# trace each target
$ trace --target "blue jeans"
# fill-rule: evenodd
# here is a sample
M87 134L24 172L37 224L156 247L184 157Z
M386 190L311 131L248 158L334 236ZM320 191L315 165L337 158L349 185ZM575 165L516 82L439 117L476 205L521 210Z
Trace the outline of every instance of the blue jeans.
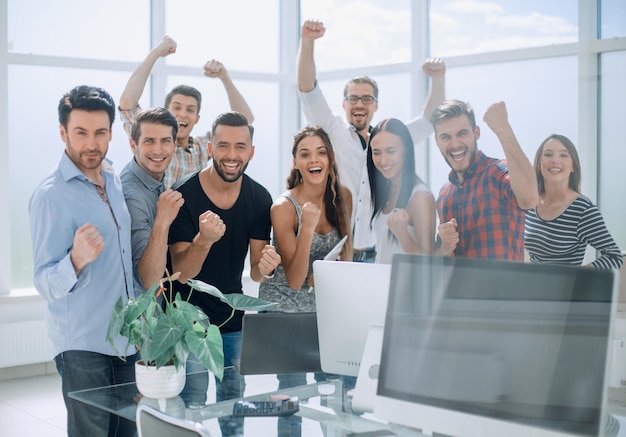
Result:
M222 334L224 357L224 374L221 383L216 377L216 402L239 398L243 396L245 388L245 378L232 366L232 360L240 359L241 341L241 331ZM209 382L207 369L197 361L196 356L190 355L187 364L187 373L205 371L196 375L187 376L186 383L181 396L187 405L204 405L206 401ZM218 419L223 436L234 436L243 435L243 429L244 423L243 418L234 418L230 415Z
M135 423L82 402L69 398L68 393L74 391L125 383L135 381L134 363L140 358L138 354L127 357L125 362L118 357L105 355L93 352L72 350L63 352L54 358L58 372L62 380L62 392L68 414L67 429L69 437L82 437L86 436L101 437L132 437L136 435L136 428Z
M353 252L353 262L375 263L376 256L376 252L375 247L370 247L362 250L354 249Z
M277 427L278 437L301 437L301 432L302 418L297 415L293 415L289 416L278 416ZM288 374L277 374L277 378L279 382L278 389L280 390L305 385L307 384L306 377L306 373L292 373ZM324 373L314 373L314 377L317 382L321 382L325 380L328 375Z

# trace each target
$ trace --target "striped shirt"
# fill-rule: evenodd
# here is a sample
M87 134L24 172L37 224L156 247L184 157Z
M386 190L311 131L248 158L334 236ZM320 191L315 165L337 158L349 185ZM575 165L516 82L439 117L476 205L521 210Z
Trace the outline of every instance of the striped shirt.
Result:
M455 218L458 224L459 241L456 246L455 255L474 258L485 258L520 261L524 260L523 243L524 211L520 209L511 186L506 161L488 157L478 149L474 162L464 173L464 180L462 184L453 170L449 175L449 183L445 184L440 191L437 202L437 206L440 222L443 223ZM442 241L438 238L438 244Z
M202 169L207 165L209 159L208 152L208 142L210 138L208 135L193 138L189 137L188 145L185 146L177 144L171 161L165 173L163 182L166 189L171 187L181 180L185 177ZM127 134L130 139L130 129L136 118L142 108L138 106L132 110L120 110L120 116Z
M581 195L572 202L563 213L553 220L543 220L537 214L536 209L527 211L525 222L524 244L529 253L531 262L574 265L578 266L582 265L587 245L590 245L600 252L601 256L591 263L592 267L604 269L620 268L623 262L623 258L620 250L607 228L599 210L589 199Z

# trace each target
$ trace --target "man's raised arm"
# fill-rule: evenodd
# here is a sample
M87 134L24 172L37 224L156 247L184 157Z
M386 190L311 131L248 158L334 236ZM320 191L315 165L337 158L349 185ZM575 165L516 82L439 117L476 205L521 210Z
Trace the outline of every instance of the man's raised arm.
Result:
M490 106L487 110L484 116L484 120L492 131L495 133L503 148L507 162L508 170L511 183L511 187L514 193L519 207L525 210L533 208L537 205L539 198L537 180L533 166L521 148L509 123L508 118L508 113L504 102L497 102Z
M433 110L443 102L445 98L445 79L446 67L444 61L439 58L429 58L422 64L422 69L425 74L431 78L431 82L428 96L425 102L424 110L424 114L427 120L429 121Z
M149 76L154 65L159 58L167 56L170 54L175 53L177 44L172 38L166 35L159 44L149 52L145 59L133 73L129 79L119 101L119 108L123 111L130 111L136 108L143 92Z
M325 32L325 28L322 22L314 20L306 20L302 26L302 30L299 50L297 58L297 83L299 92L310 92L315 88L316 78L316 68L314 58L314 41L323 36Z
M226 69L221 62L213 59L204 64L204 74L209 77L215 78L216 77L222 81L227 94L231 110L238 112L244 115L248 121L249 124L252 124L254 120L253 112L244 98L232 81Z

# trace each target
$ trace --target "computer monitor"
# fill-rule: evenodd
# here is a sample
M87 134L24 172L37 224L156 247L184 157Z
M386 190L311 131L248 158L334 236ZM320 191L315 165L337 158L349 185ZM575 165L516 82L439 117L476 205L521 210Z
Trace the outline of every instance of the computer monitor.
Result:
M324 372L357 377L370 326L383 326L388 295L391 265L350 262L317 260L313 264L320 358L321 367Z
M615 272L553 265L541 265L480 259L410 255L395 255L393 262L375 410L375 416L419 429L426 434L437 433L452 436L508 437L523 436L599 436L604 428L610 333L616 280Z

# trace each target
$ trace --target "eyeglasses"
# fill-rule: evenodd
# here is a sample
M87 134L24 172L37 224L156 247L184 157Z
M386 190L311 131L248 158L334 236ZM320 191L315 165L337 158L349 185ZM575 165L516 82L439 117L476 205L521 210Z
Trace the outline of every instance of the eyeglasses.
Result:
M364 105L369 105L376 101L377 101L376 97L369 95L359 96L353 95L349 95L351 96L346 96L345 99L347 101L352 105L357 104L357 103L360 99Z

